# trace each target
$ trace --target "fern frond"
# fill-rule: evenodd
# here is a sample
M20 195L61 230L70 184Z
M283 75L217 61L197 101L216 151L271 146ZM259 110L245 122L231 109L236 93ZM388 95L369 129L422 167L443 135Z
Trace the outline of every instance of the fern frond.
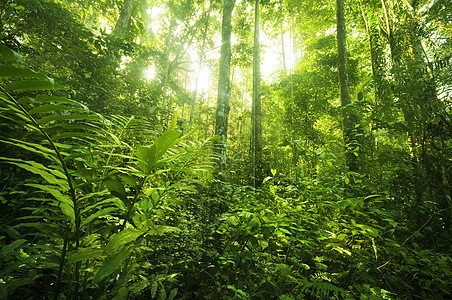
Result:
M326 299L324 300L333 299L344 299L349 298L349 293L345 290L329 282L317 282L305 281L300 284L301 288L301 292L303 295L308 294L312 295L318 299Z

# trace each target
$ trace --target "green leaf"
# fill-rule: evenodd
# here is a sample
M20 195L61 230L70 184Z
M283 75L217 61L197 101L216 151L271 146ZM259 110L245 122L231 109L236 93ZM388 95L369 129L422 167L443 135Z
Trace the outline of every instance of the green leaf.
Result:
M42 118L36 121L40 124L44 124L52 121L71 120L83 120L98 121L102 120L98 115L88 114L72 114L68 115L50 115Z
M156 166L163 162L159 161L167 151L178 142L178 139L180 135L179 131L172 129L168 129L160 136L156 139L154 143L151 147L143 146L138 148L138 154L139 164L141 169L145 174L149 174Z
M142 276L140 276L143 280L136 282L131 285L130 286L130 291L135 294L139 293L148 287L151 283L148 279Z
M18 90L22 91L37 90L55 90L66 89L64 86L53 82L50 80L21 80L19 81L15 81L10 83L5 86L5 90L8 91L13 91Z
M131 247L124 247L119 251L114 253L106 258L104 262L95 275L92 283L94 284L98 284L112 274L115 270L119 268L124 261L129 257L131 251Z
M22 59L22 56L7 47L3 45L0 45L0 61L5 62L18 61Z
M177 121L178 115L176 111L171 122L168 128L169 129L173 129L175 128L177 124Z
M16 146L28 151L41 155L46 158L50 160L56 160L54 156L53 157L54 152L55 151L39 144L27 142L15 139L9 139L7 140L0 140L0 142L1 142Z
M101 249L85 248L86 249L77 250L69 256L68 261L72 263L74 263L78 261L82 261L92 259L96 259L102 256L103 251Z
M68 216L70 219L72 225L74 226L75 224L75 214L74 210L72 206L66 203L60 203L59 206L64 215Z
M154 281L151 287L151 297L154 298L156 294L158 286L158 281Z
M150 230L149 229L149 234L152 235L156 234L157 235L162 235L166 233L178 231L180 230L179 228L170 226L162 225L158 226L157 227Z
M126 184L135 189L137 189L137 182L135 177L133 176L122 174L118 176L120 177L122 182Z
M390 218L385 218L387 219L383 219L383 220L388 222L394 229L398 224L397 222Z
M159 160L168 150L170 148L176 144L181 133L182 132L180 132L176 130L170 129L168 130L167 130L160 136L155 140L154 144L156 147L156 160Z
M106 190L102 190L102 191L86 194L86 195L78 199L80 201L84 201L93 197L97 197L104 196L108 194L108 191ZM102 205L107 203L111 203L114 201L111 199L105 199L107 200L100 201L95 203L95 204L85 207L81 212L82 214L87 212L94 208L95 208L100 205Z
M67 195L63 195L55 186L48 185L34 184L29 183L31 184L25 184L28 186L37 188L45 192L47 192L51 194L57 200L63 203L65 203L71 206L72 207L73 205L72 200Z
M5 246L3 246L0 252L0 257L5 257L6 255L10 255L13 250L23 245L26 241L25 239L18 239L20 240L16 240L9 244Z
M52 103L69 104L80 107L84 109L86 109L86 107L82 104L76 101L61 97L55 96L43 95L40 95L36 96L35 100L39 102L48 102Z
M171 290L168 296L167 300L172 300L176 297L178 290L179 289L175 288Z
M63 179L59 179L55 177L55 174L53 174L53 170L33 161L25 161L18 159L8 158L4 157L0 157L0 160L3 160L9 163L17 166L33 173L40 176L49 183L58 185L62 188L66 190L68 189L68 185L67 180Z
M18 77L35 78L39 78L43 79L47 78L47 76L41 73L39 73L27 68L21 68L9 66L0 66L0 77Z
M107 245L103 251L108 252L120 247L128 243L136 240L137 238L146 233L146 231L131 229L133 228L128 228L116 234L113 238Z
M104 183L109 191L112 195L117 197L120 199L128 206L129 202L127 196L127 194L123 185L121 181L112 178L108 178L104 180Z
M137 151L137 155L139 160L139 165L142 172L149 175L152 168L152 166L155 161L156 148L154 144L153 146L150 147L144 146L139 147Z
M70 107L63 105L51 104L47 104L45 105L41 105L34 108L29 111L29 112L31 115L39 113L53 113L59 111L66 111L71 108Z
M117 208L111 207L109 207L96 212L96 213L90 215L82 220L80 226L83 227L88 224L95 219L96 219L101 216L109 215L112 212L117 210ZM108 199L109 202L112 200Z

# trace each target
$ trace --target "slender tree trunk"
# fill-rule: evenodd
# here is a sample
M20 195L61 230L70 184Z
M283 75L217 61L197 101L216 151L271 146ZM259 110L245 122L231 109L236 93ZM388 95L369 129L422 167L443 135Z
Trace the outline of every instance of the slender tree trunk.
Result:
M296 46L295 40L296 42L294 31L294 22L292 19L291 23L290 36L293 42L292 49L293 52L290 73L289 72L290 78L290 99L291 103L290 110L290 123L291 137L292 143L291 141L292 154L291 175L293 179L297 180L298 176L297 167L299 159L299 155L298 146L295 141L296 139L296 132L294 124L295 124L294 119L295 110L294 101L294 74L296 63L296 54L297 50L295 44Z
M251 155L253 174L253 182L254 186L259 186L262 182L263 176L262 167L262 131L261 108L261 88L260 75L261 77L260 68L260 53L259 30L259 0L255 0L255 19L254 38L253 61L253 92L252 115L251 145Z
M286 73L286 60L284 36L283 26L283 22L281 22L281 29L280 27L281 33L281 48L282 54L281 52L282 57L283 75L287 74Z
M344 140L346 148L346 163L350 171L357 172L359 171L359 165L357 157L354 153L357 146L358 146L355 126L358 125L357 118L351 105L351 97L349 85L349 77L347 63L346 31L345 22L344 0L336 0L337 26L337 36L338 58L338 66L340 86L341 106L342 106L343 132Z
M169 73L170 58L171 48L172 30L174 25L174 18L172 13L171 12L169 30L168 34L166 38L166 56L164 74L162 82L162 109L160 121L162 126L165 127L167 119L167 106L166 108L167 89Z
M368 36L368 42L371 59L372 72L374 85L374 92L375 102L373 110L374 116L378 114L381 107L384 107L385 103L387 103L388 95L390 95L389 86L384 68L385 58L382 42L382 37L379 30L377 22L371 22L367 16L366 11L361 3L360 7ZM379 171L379 182L382 183L382 165L380 160L376 160L376 156L375 154L378 150L378 139L373 132L377 130L374 118L370 130L371 148L371 152L370 156L371 160L377 164Z
M229 103L231 91L230 82L230 72L231 50L231 43L232 23L231 25L232 12L235 4L235 0L224 0L222 27L222 44L220 52L219 73L217 106L216 113L216 119L215 134L221 136L221 141L215 144L214 150L219 156L217 167L219 172L224 171L226 166L226 149L229 109L230 111Z
M135 4L135 0L124 0L124 3L114 29L113 33L117 38L122 40L124 37L127 31Z

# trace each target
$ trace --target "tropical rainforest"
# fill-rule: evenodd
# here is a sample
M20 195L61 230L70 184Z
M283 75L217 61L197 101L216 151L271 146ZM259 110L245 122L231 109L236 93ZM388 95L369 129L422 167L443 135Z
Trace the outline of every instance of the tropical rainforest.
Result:
M390 299L452 299L452 0L1 0L0 11L0 299Z

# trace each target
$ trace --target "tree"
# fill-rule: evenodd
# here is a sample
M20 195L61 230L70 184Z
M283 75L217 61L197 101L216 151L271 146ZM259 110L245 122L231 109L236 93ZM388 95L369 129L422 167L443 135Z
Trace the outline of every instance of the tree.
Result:
M231 92L230 73L231 51L231 43L232 23L231 25L232 12L235 4L235 0L225 0L223 8L222 31L222 41L220 53L218 89L218 94L216 114L215 134L221 136L221 141L217 142L215 146L215 151L219 156L218 167L218 171L224 171L226 166L226 149L229 109L230 111L229 103Z
M117 21L114 29L112 33L119 39L122 40L124 37L128 28L136 0L124 0L124 2Z
M252 114L251 125L252 123L251 136L251 145L250 145L253 176L253 186L259 186L263 178L262 166L262 124L261 101L261 85L260 78L261 74L260 69L260 62L259 23L259 0L255 0L254 12L255 14L254 40L253 57L253 91Z
M345 17L344 0L337 0L336 3L337 27L337 37L338 59L338 69L340 85L340 94L342 110L342 119L343 133L346 150L346 163L350 171L357 172L359 171L359 166L357 158L357 149L359 146L356 133L359 125L357 117L353 111L349 83L349 76L347 62L346 30Z

